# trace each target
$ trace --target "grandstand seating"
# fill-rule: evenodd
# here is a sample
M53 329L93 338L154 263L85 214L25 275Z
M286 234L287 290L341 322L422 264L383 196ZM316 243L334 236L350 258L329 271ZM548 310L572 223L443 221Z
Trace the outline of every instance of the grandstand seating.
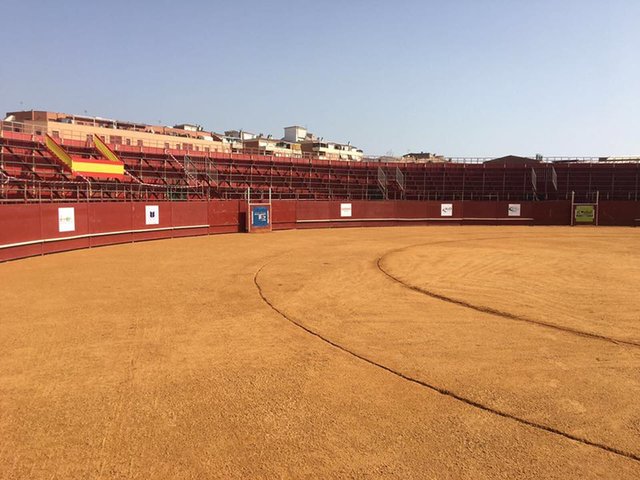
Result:
M574 191L576 201L593 201L597 195L604 200L640 200L640 163L581 162L577 161L522 164L516 165L450 162L444 163L390 163L333 161L304 158L292 158L236 153L212 153L115 145L110 145L125 165L125 176L119 179L94 178L73 173L49 153L41 136L2 131L0 135L0 202L51 201L187 200L215 198L232 199L244 198L249 187L253 198L267 197L270 189L273 199L325 200L394 199L421 200L511 200L516 201L569 199ZM67 140L60 143L71 156L83 158L101 157L93 143ZM380 184L379 175L385 178L385 185Z

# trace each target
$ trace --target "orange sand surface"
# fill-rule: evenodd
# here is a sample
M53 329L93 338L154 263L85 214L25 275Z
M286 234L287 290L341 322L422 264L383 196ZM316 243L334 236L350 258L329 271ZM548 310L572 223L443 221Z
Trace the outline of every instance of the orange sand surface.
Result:
M273 232L266 235L236 234L146 242L64 253L0 264L0 479L402 478L439 479L640 478L640 230L629 228L509 227L400 227Z

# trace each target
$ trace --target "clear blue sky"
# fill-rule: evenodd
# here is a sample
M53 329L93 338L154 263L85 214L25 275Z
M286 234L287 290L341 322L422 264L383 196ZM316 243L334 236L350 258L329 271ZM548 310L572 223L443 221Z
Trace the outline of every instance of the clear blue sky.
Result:
M424 150L452 156L518 154L573 155L640 154L640 0L370 1L140 1L5 1L0 2L3 21L0 69L0 110L44 109L153 123L196 122L211 130L242 129L282 136L282 127L299 123L327 139L352 142L372 154Z

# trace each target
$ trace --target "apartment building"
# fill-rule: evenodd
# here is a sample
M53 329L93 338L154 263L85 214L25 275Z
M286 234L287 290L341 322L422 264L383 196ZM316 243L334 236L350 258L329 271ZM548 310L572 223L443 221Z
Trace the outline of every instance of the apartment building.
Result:
M39 135L47 134L57 139L81 141L91 141L92 135L97 135L104 141L112 145L118 145L206 152L231 152L231 147L220 135L205 131L200 126L189 124L182 124L172 127L115 120L103 118L44 111L26 111L8 112L4 122L14 122L14 129L21 129L28 133Z

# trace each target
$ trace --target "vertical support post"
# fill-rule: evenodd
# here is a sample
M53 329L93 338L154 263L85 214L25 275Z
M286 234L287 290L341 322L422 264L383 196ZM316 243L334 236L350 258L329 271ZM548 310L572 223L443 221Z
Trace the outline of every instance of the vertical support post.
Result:
M572 191L571 194L571 199L570 224L572 226L574 226L574 213L575 195L575 191Z

